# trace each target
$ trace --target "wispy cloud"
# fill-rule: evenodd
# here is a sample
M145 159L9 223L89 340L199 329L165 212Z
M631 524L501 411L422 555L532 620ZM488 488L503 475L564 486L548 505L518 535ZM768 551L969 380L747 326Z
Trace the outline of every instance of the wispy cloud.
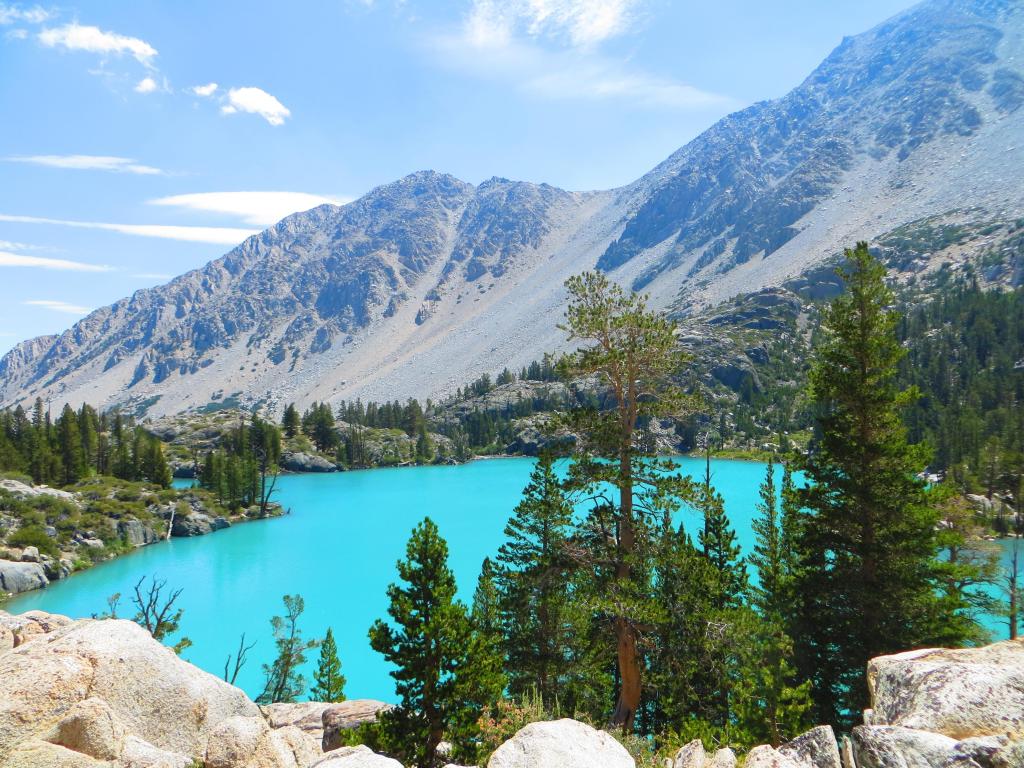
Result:
M76 170L93 170L148 175L157 175L165 173L161 169L141 164L132 159L114 156L78 155L35 155L31 156L14 156L3 158L9 162L27 163L56 168Z
M0 250L13 251L52 251L56 249L49 247L26 243L4 240L0 240Z
M30 8L23 8L17 5L8 5L4 3L0 3L0 25L7 25L18 22L32 24L40 24L46 21L52 17L51 13L38 6L34 6Z
M280 126L292 113L276 97L257 87L231 88L227 95L227 103L221 108L222 114L233 114L237 112L256 114L262 117L272 126Z
M227 245L236 245L250 236L258 234L258 230L223 227L213 227L143 224L127 224L77 221L15 215L0 214L0 221L4 222L53 225L87 229L111 231L129 235L183 241Z
M218 85L215 81L205 85L193 86L190 90L196 95L202 97L211 97L218 89Z
M604 100L615 99L646 107L677 109L698 109L731 104L731 100L679 81L649 73L598 51L599 44L629 31L638 12L638 0L475 0L458 30L434 37L430 42L441 65L475 77L499 81L534 96L552 100Z
M268 226L297 211L304 211L325 203L340 205L350 202L350 198L333 198L309 193L280 191L238 191L234 192L215 192L184 194L150 200L149 204L176 207L194 211L221 213L239 217L246 223L258 226Z
M152 45L142 39L102 30L95 26L82 25L74 22L60 27L45 29L39 33L38 37L41 43L48 47L60 47L74 51L83 51L105 55L130 55L143 65L151 68L158 52Z
M92 310L88 307L73 304L58 300L52 300L37 299L23 301L23 305L39 307L62 313L81 316L87 314Z
M7 267L17 267L61 271L92 272L105 272L112 271L112 267L92 264L69 260L39 257L0 251L0 268Z
M145 77L137 83L133 90L138 93L142 94L146 94L154 92L159 88L155 80L151 77Z

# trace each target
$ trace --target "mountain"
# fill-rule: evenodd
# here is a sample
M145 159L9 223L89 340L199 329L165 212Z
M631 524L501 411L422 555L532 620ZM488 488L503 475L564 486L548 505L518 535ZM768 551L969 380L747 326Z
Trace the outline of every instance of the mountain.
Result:
M598 265L625 285L650 293L654 304L682 314L696 314L733 296L804 280L841 248L859 239L888 243L896 233L967 226L978 237L938 243L922 239L906 263L948 264L993 247L993 232L1012 231L1008 224L1024 216L1021 154L1024 148L1024 10L1017 0L930 0L857 37L847 38L802 84L780 100L759 103L720 121L634 183L616 190L582 193L495 178L477 186L431 171L415 173L344 206L324 206L292 215L199 270L96 311L62 334L25 341L0 360L0 404L23 402L37 397L125 406L157 415L222 403L260 404L279 409L284 402L442 395L485 372L520 366L565 343L557 326L565 300L562 284L567 276ZM998 273L1018 281L1020 270Z

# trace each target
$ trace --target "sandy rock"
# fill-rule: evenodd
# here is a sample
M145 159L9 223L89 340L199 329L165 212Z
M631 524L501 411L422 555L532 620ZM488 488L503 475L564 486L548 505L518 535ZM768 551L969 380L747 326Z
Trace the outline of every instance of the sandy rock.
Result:
M404 768L398 761L375 753L363 744L358 746L342 747L325 754L322 759L312 764L309 768Z
M127 736L124 743L124 749L120 758L117 763L118 768L192 768L194 761L189 757L185 755L162 750L134 736Z
M868 680L873 710L867 725L895 725L943 734L958 740L976 736L995 735L1024 735L1024 640L1014 640L979 648L922 650L875 658L868 664Z
M322 711L322 749L325 753L343 746L342 739L344 732L355 728L364 723L374 722L381 711L389 709L390 705L380 701L369 699L355 699L329 705Z
M942 734L896 726L857 726L852 733L853 751L857 768L942 768L951 756L956 745L956 740Z
M719 749L710 757L706 763L707 768L736 768L737 759L735 754L729 747Z
M4 624L0 623L0 654L5 652L14 648L15 638L12 629Z
M744 768L805 768L790 757L779 752L770 746L766 745L762 745L753 748L747 755L744 764Z
M290 726L295 726L306 732L317 734L319 739L323 729L323 715L325 710L339 705L319 702L298 702L294 703L276 703L264 706L260 708L270 727L274 729Z
M799 765L809 768L842 768L838 745L833 731L830 726L825 725L814 728L779 747L778 752L790 758Z
M29 591L46 586L49 582L45 574L43 566L37 562L23 562L4 560L0 560L0 592L16 594Z
M987 736L968 739L957 742L944 768L973 768L973 766L991 766L996 755L1007 745L1009 740L1004 736Z
M699 738L688 743L679 749L676 753L673 760L673 768L705 768L706 760L706 753L702 742Z
M71 750L65 747L36 739L32 739L18 746L16 750L11 753L4 765L13 768L109 768L111 763L104 761L99 761L85 754Z
M1024 763L1024 740L1020 740L1009 744L994 755L991 764L991 768L1020 768Z
M98 698L90 697L73 705L67 714L58 724L54 735L49 741L101 760L115 760L122 754L126 732L123 724L106 702Z
M635 762L622 745L607 733L570 719L533 723L524 727L495 751L488 762L488 768L595 768L635 768Z
M287 726L279 730L271 730L264 719L245 716L234 716L217 724L210 734L205 759L205 768L303 768L319 756L312 752L302 732L293 726Z
M133 622L114 620L80 620L58 629L41 640L31 641L0 656L0 764L15 744L56 726L74 705L98 693L124 725L127 732L162 750L199 757L205 753L208 737L215 725L239 714L263 722L258 708L239 690L179 659L172 651L152 639L147 632Z

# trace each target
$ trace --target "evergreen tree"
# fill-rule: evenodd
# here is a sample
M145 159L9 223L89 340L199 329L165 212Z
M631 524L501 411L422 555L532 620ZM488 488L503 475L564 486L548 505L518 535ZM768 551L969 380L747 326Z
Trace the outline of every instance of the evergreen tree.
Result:
M471 616L474 626L479 633L495 638L499 638L501 629L501 620L498 590L496 582L495 568L490 558L485 557L482 564L480 573L474 595L471 610Z
M298 619L304 611L304 599L299 595L284 595L283 600L286 610L285 616L274 616L271 620L277 655L272 663L263 665L265 680L264 689L255 701L260 704L295 702L305 692L306 680L300 671L306 660L306 653L318 645L316 640L303 640L301 631L298 627Z
M380 716L379 729L383 748L405 762L424 768L435 768L447 761L438 754L438 745L447 737L459 755L472 757L477 719L500 696L503 684L499 660L488 638L474 630L467 608L455 599L456 587L453 573L447 566L448 547L429 517L414 529L406 549L406 558L396 564L402 583L388 586L390 624L378 619L369 632L371 646L396 668L392 673L400 701L398 706Z
M548 708L559 704L572 708L581 694L579 687L585 684L588 670L573 663L574 654L584 650L588 618L571 592L572 572L568 549L573 522L573 509L555 472L553 455L544 451L535 466L523 495L504 531L506 540L499 549L495 581L500 598L502 635L510 695L521 696L534 691Z
M347 680L341 672L341 663L337 654L337 648L332 629L328 628L325 637L320 646L320 653L317 668L314 674L314 686L310 692L310 700L318 702L341 702L345 700L344 688Z
M711 484L710 447L706 449L705 476L696 496L696 504L703 517L703 526L699 536L701 550L711 563L717 576L714 591L714 599L717 608L722 609L738 606L742 601L742 596L747 584L746 570L740 555L741 550L736 541L736 535L730 524L724 508L724 500Z
M818 438L800 466L810 482L798 493L802 510L797 547L802 558L795 591L802 595L793 631L801 675L813 680L817 720L848 727L866 704L865 664L874 656L931 644L938 636L950 639L942 626L955 622L954 607L940 593L936 535L938 517L917 474L928 464L924 448L909 445L900 413L918 397L914 389L900 391L895 374L904 352L896 337L897 313L890 308L894 297L884 283L885 268L870 255L866 242L846 252L846 264L839 272L847 288L824 312L824 325L810 375L810 396L816 412Z
M69 485L77 482L85 473L81 441L81 433L76 412L66 403L57 424L57 437L63 469L62 484Z
M282 424L286 437L293 438L297 435L301 427L301 420L297 409L294 403L290 403L286 407L283 414Z
M652 603L650 566L652 531L660 523L665 510L691 494L691 485L675 472L677 464L646 454L638 444L640 425L652 418L682 415L692 404L672 378L688 359L675 342L674 324L661 314L648 310L643 296L628 294L597 271L570 278L566 284L570 299L564 328L572 340L586 344L560 361L561 374L570 381L583 376L594 376L609 389L612 408L602 409L592 401L570 411L563 422L579 438L575 461L570 470L569 487L594 501L586 522L589 564L594 569L601 594L596 595L613 628L619 690L610 723L631 732L643 699L643 631L656 607Z

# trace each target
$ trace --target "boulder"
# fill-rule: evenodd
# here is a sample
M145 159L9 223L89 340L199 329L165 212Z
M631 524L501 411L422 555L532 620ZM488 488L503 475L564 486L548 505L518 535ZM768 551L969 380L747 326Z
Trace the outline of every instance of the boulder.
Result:
M220 722L210 731L204 762L205 768L303 768L320 756L313 752L301 731L293 726L287 726L278 730L272 730L262 718L238 715Z
M1009 744L1001 749L992 757L991 768L1019 768L1024 765L1024 740L1020 740Z
M240 690L178 658L133 622L118 620L80 620L58 628L40 640L27 641L0 656L0 765L18 744L56 729L75 705L98 694L129 733L159 749L196 758L204 756L211 731L218 724L237 715L263 721L258 707Z
M300 452L288 452L282 455L281 463L281 467L290 472L332 472L337 470L337 466L321 456Z
M375 753L363 744L356 746L342 747L326 754L318 761L311 764L309 768L404 768L398 761Z
M118 535L124 539L131 546L137 548L158 542L160 538L152 527L136 519L131 519L127 520L122 520L117 523L117 529Z
M123 753L126 730L120 719L103 699L91 697L78 702L72 706L65 717L58 723L55 734L48 740L74 751L85 754L100 760L115 760Z
M767 745L753 747L747 755L744 762L744 768L805 768L792 758Z
M194 768L195 762L189 756L160 749L134 736L128 735L125 740L123 752L117 764L119 768Z
M857 768L942 768L952 755L957 742L952 738L936 733L897 726L869 726L854 727L852 734L853 752Z
M24 548L21 554L20 560L23 562L40 562L40 554L38 548L34 546L29 546Z
M495 751L487 764L487 768L595 768L635 768L634 760L620 743L609 734L571 719L533 723L524 727Z
M695 739L682 747L677 751L673 759L672 768L705 768L706 760L706 753L701 739Z
M223 530L231 526L230 520L222 516L217 516L212 519L211 526L213 531Z
M826 725L814 728L779 747L778 752L792 759L799 765L809 768L842 768L838 744L831 726Z
M381 711L389 709L390 705L380 701L369 699L357 699L328 705L322 712L322 748L324 753L329 752L343 746L342 739L344 732L355 728L362 724L374 722Z
M736 768L737 760L735 753L729 748L725 747L717 750L706 763L707 768Z
M996 755L1007 745L1008 739L1004 736L985 736L966 739L956 743L950 757L947 761L948 768L972 768L976 765L988 768L992 765Z
M1024 640L1013 640L977 648L919 650L872 659L868 666L868 682L873 711L865 720L866 725L891 725L943 734L957 740L986 735L1024 735Z
M203 535L211 533L213 529L212 519L207 515L197 512L193 512L187 515L176 515L173 520L171 535L177 537L189 537Z
M32 739L19 745L10 755L7 762L3 764L12 768L109 768L111 763L104 761L99 761L89 756L55 744L38 739Z
M323 717L325 710L339 705L317 702L297 702L295 703L275 703L261 707L261 711L272 729L294 726L314 739L319 747L323 737Z
M0 592L16 594L29 591L46 586L49 582L45 574L43 566L37 562L20 562L5 560L0 560Z

